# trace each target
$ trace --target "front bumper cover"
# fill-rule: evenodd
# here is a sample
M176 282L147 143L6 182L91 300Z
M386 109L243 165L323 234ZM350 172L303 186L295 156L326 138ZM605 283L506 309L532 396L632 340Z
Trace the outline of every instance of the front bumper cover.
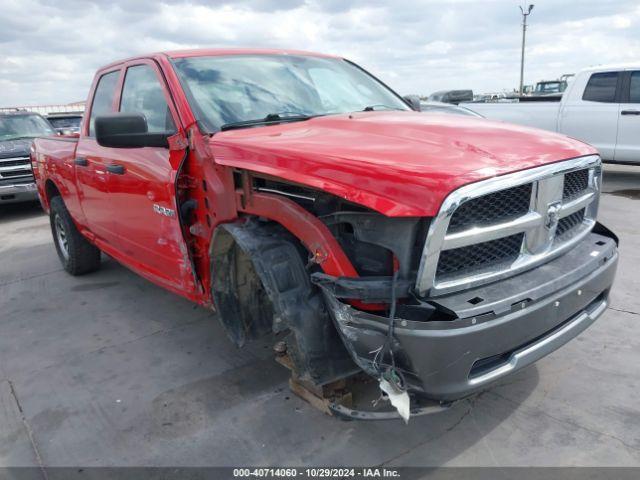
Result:
M590 326L606 309L609 290L614 280L618 257L616 239L592 232L569 252L534 269L492 284L427 300L430 304L456 318L448 321L420 321L395 318L394 353L398 367L405 373L409 390L435 400L450 401L462 398L483 389L489 384L538 360L563 345ZM322 288L326 303L342 339L358 366L371 375L377 374L372 365L375 352L384 342L388 325L388 318L356 309L337 299L329 289Z

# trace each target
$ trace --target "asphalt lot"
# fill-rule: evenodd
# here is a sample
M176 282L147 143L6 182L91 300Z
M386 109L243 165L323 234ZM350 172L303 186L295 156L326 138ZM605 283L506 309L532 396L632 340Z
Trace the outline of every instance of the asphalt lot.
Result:
M36 205L0 206L0 466L110 466L367 465L452 465L463 466L571 465L640 466L640 238L640 167L607 166L600 219L621 237L621 258L610 309L594 326L560 350L471 400L460 402L443 414L412 419L408 427L399 422L344 422L324 415L288 392L286 371L273 361L269 341L238 350L228 340L213 315L145 281L113 261L105 258L102 271L76 279L62 271L51 240L48 219Z

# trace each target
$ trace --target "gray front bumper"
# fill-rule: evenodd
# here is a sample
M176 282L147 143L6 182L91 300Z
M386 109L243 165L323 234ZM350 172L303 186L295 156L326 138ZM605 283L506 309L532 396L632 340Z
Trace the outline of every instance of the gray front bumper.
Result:
M0 185L0 204L21 202L26 201L33 201L38 199L38 194L36 184L32 182L25 182L27 183L22 183L7 185Z
M476 392L495 380L529 365L563 345L591 325L606 310L609 290L614 280L618 257L615 240L592 232L569 252L543 265L513 277L485 286L428 300L456 318L449 321L419 321L396 318L394 332L396 361L405 374L410 390L438 400L454 400ZM376 350L383 344L388 324L387 318L358 310L338 300L323 288L326 301L337 328L347 348L358 365L373 376L372 361ZM479 303L468 300L482 298Z

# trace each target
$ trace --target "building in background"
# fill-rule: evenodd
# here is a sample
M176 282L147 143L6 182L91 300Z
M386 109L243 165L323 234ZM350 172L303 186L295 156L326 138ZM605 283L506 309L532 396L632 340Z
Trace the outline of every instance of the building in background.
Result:
M70 113L83 114L85 107L85 101L64 104L36 105L26 106L0 107L0 112L29 111L37 113L46 116L50 114L63 113Z

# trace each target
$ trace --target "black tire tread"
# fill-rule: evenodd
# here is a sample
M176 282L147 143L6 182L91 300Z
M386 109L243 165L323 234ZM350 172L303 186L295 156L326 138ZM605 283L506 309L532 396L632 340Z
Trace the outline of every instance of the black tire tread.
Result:
M101 254L100 250L89 242L78 230L61 197L57 196L51 199L50 204L50 220L52 233L55 247L64 269L70 274L76 276L86 274L97 270L100 266L101 258ZM55 214L59 215L64 225L69 245L69 258L65 259L60 250L56 237L54 220Z

